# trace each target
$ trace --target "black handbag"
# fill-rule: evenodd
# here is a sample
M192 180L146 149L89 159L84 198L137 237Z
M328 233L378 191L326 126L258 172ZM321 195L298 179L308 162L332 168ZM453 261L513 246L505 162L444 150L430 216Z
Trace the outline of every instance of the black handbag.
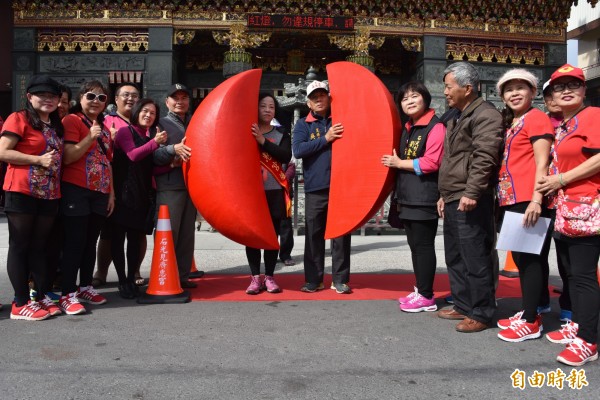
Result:
M388 223L391 227L399 229L403 229L404 227L402 220L399 218L398 205L396 197L394 192L391 198L389 211L388 216Z

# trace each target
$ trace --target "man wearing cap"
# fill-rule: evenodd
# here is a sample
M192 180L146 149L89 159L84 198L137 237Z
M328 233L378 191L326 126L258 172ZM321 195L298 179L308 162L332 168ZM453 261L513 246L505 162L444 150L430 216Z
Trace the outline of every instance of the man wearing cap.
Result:
M294 157L303 160L305 203L306 234L304 258L305 283L300 290L304 292L313 292L323 289L325 246L324 234L327 217L331 168L332 142L341 139L344 129L341 123L332 124L330 112L330 99L327 86L324 82L314 81L307 86L307 104L310 110L308 116L298 121L294 128L292 146ZM332 240L332 289L341 294L352 293L348 285L350 274L350 234Z
M183 84L174 84L169 89L165 102L169 111L166 117L161 118L159 123L160 129L166 131L168 137L167 142L154 152L155 176L157 195L157 209L163 204L168 206L171 220L171 225L180 280L183 288L193 288L197 286L194 282L189 281L191 265L193 260L196 210L185 185L182 169L182 162L190 160L192 149L185 144L185 131L189 122L190 91Z
M450 107L457 109L458 117L449 121L444 146L445 151L439 173L439 189L441 198L438 202L438 213L444 220L444 239L445 255L454 306L441 310L438 314L441 319L461 320L455 328L460 332L478 332L486 329L492 320L495 309L494 268L493 264L494 224L494 190L500 158L502 143L502 117L493 105L479 97L479 74L473 66L466 62L456 62L444 70L445 95Z

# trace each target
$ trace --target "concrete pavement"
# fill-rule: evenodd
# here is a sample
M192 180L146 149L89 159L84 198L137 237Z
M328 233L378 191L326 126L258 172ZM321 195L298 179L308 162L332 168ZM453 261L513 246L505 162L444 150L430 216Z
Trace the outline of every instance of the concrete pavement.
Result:
M537 371L546 375L560 369L568 376L573 369L554 361L562 347L542 339L513 344L499 341L496 327L478 334L461 334L454 330L455 322L438 319L435 313L408 314L400 312L395 301L321 301L278 302L275 294L271 302L194 302L182 305L139 305L119 298L116 289L116 275L112 268L108 286L100 290L110 301L104 306L89 306L90 313L78 316L61 316L40 322L11 321L8 310L13 293L4 267L0 271L0 302L5 305L0 314L0 399L58 398L73 399L358 399L517 398L596 398L600 381L600 361L575 370L584 371L589 385L580 390L570 388L565 379L563 391L544 383L539 389L526 384L524 390L512 387L511 374L520 368L527 378ZM388 273L411 273L410 253L404 235L372 235L352 237L352 272ZM203 227L197 234L195 257L199 268L211 273L248 273L244 248ZM297 237L293 255L298 264L293 267L278 266L277 273L302 272L303 237ZM520 299L499 299L498 317L513 315L520 307ZM6 220L0 218L0 263L5 267L8 242ZM552 300L553 311L543 317L546 331L559 328L557 300ZM444 273L442 236L437 236L438 272ZM149 249L141 271L148 277L153 246L149 238ZM559 279L553 262L551 282ZM444 301L438 298L438 306L444 306Z

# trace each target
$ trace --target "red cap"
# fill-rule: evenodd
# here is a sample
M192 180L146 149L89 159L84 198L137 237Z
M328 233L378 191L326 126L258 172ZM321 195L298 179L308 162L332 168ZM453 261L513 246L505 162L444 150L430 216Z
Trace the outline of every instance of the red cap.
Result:
M573 77L582 81L585 82L585 77L582 69L573 66L569 64L565 64L554 72L551 76L550 84L552 84L558 79L562 77L566 77L568 76Z

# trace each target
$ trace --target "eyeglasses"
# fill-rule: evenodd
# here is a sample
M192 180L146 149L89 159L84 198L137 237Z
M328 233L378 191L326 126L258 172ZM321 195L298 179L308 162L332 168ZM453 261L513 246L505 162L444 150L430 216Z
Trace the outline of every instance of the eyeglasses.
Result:
M579 80L574 80L566 83L558 83L553 85L552 90L552 91L556 93L563 92L565 89L574 90L581 88L583 86L583 82Z
M139 94L135 93L124 92L124 93L119 94L119 96L125 99L129 98L134 99L139 99Z
M102 103L106 102L107 100L107 95L105 94L97 94L92 92L88 92L84 94L85 99L89 101L92 101L97 100Z

